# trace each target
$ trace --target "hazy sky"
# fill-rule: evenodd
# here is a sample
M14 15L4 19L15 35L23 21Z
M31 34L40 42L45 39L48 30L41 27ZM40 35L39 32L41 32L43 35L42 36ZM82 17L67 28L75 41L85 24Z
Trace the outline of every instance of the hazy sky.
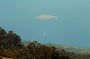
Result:
M0 0L0 26L6 29L7 30L12 30L14 31L20 35L21 35L22 39L25 40L36 40L43 43L50 43L61 44L77 46L84 47L90 47L90 0Z

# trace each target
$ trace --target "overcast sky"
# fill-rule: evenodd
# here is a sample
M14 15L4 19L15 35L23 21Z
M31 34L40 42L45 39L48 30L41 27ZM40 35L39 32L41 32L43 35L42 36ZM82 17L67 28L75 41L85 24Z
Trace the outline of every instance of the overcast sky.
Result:
M43 43L49 43L62 44L74 46L87 47L89 47L90 49L90 0L0 0L0 26L6 29L7 30L12 30L19 34L22 38L24 40L36 40Z

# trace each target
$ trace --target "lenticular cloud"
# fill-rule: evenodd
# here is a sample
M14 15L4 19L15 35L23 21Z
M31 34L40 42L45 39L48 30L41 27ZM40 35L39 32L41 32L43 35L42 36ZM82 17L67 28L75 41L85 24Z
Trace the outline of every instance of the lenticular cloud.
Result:
M59 18L57 16L49 15L40 15L35 17L37 18L35 19L44 20L50 20L55 19L55 20Z

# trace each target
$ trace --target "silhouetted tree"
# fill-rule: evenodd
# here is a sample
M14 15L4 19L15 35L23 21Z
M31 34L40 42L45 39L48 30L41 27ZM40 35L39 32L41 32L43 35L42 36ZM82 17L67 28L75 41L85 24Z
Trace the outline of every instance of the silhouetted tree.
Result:
M3 29L0 27L0 49L4 48L5 46L6 48L7 40L7 32Z
M21 43L21 39L20 36L13 32L14 31L9 31L7 37L8 35L8 44L9 48L16 48L20 47L22 42Z
M9 31L8 33L3 29L0 27L0 49L9 49L7 48L12 49L18 48L22 46L22 44L20 36L13 32L14 31Z

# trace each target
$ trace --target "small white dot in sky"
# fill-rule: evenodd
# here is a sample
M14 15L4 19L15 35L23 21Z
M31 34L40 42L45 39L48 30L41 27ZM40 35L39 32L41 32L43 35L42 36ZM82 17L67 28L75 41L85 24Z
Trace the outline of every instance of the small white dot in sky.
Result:
M46 36L46 32L41 35Z

